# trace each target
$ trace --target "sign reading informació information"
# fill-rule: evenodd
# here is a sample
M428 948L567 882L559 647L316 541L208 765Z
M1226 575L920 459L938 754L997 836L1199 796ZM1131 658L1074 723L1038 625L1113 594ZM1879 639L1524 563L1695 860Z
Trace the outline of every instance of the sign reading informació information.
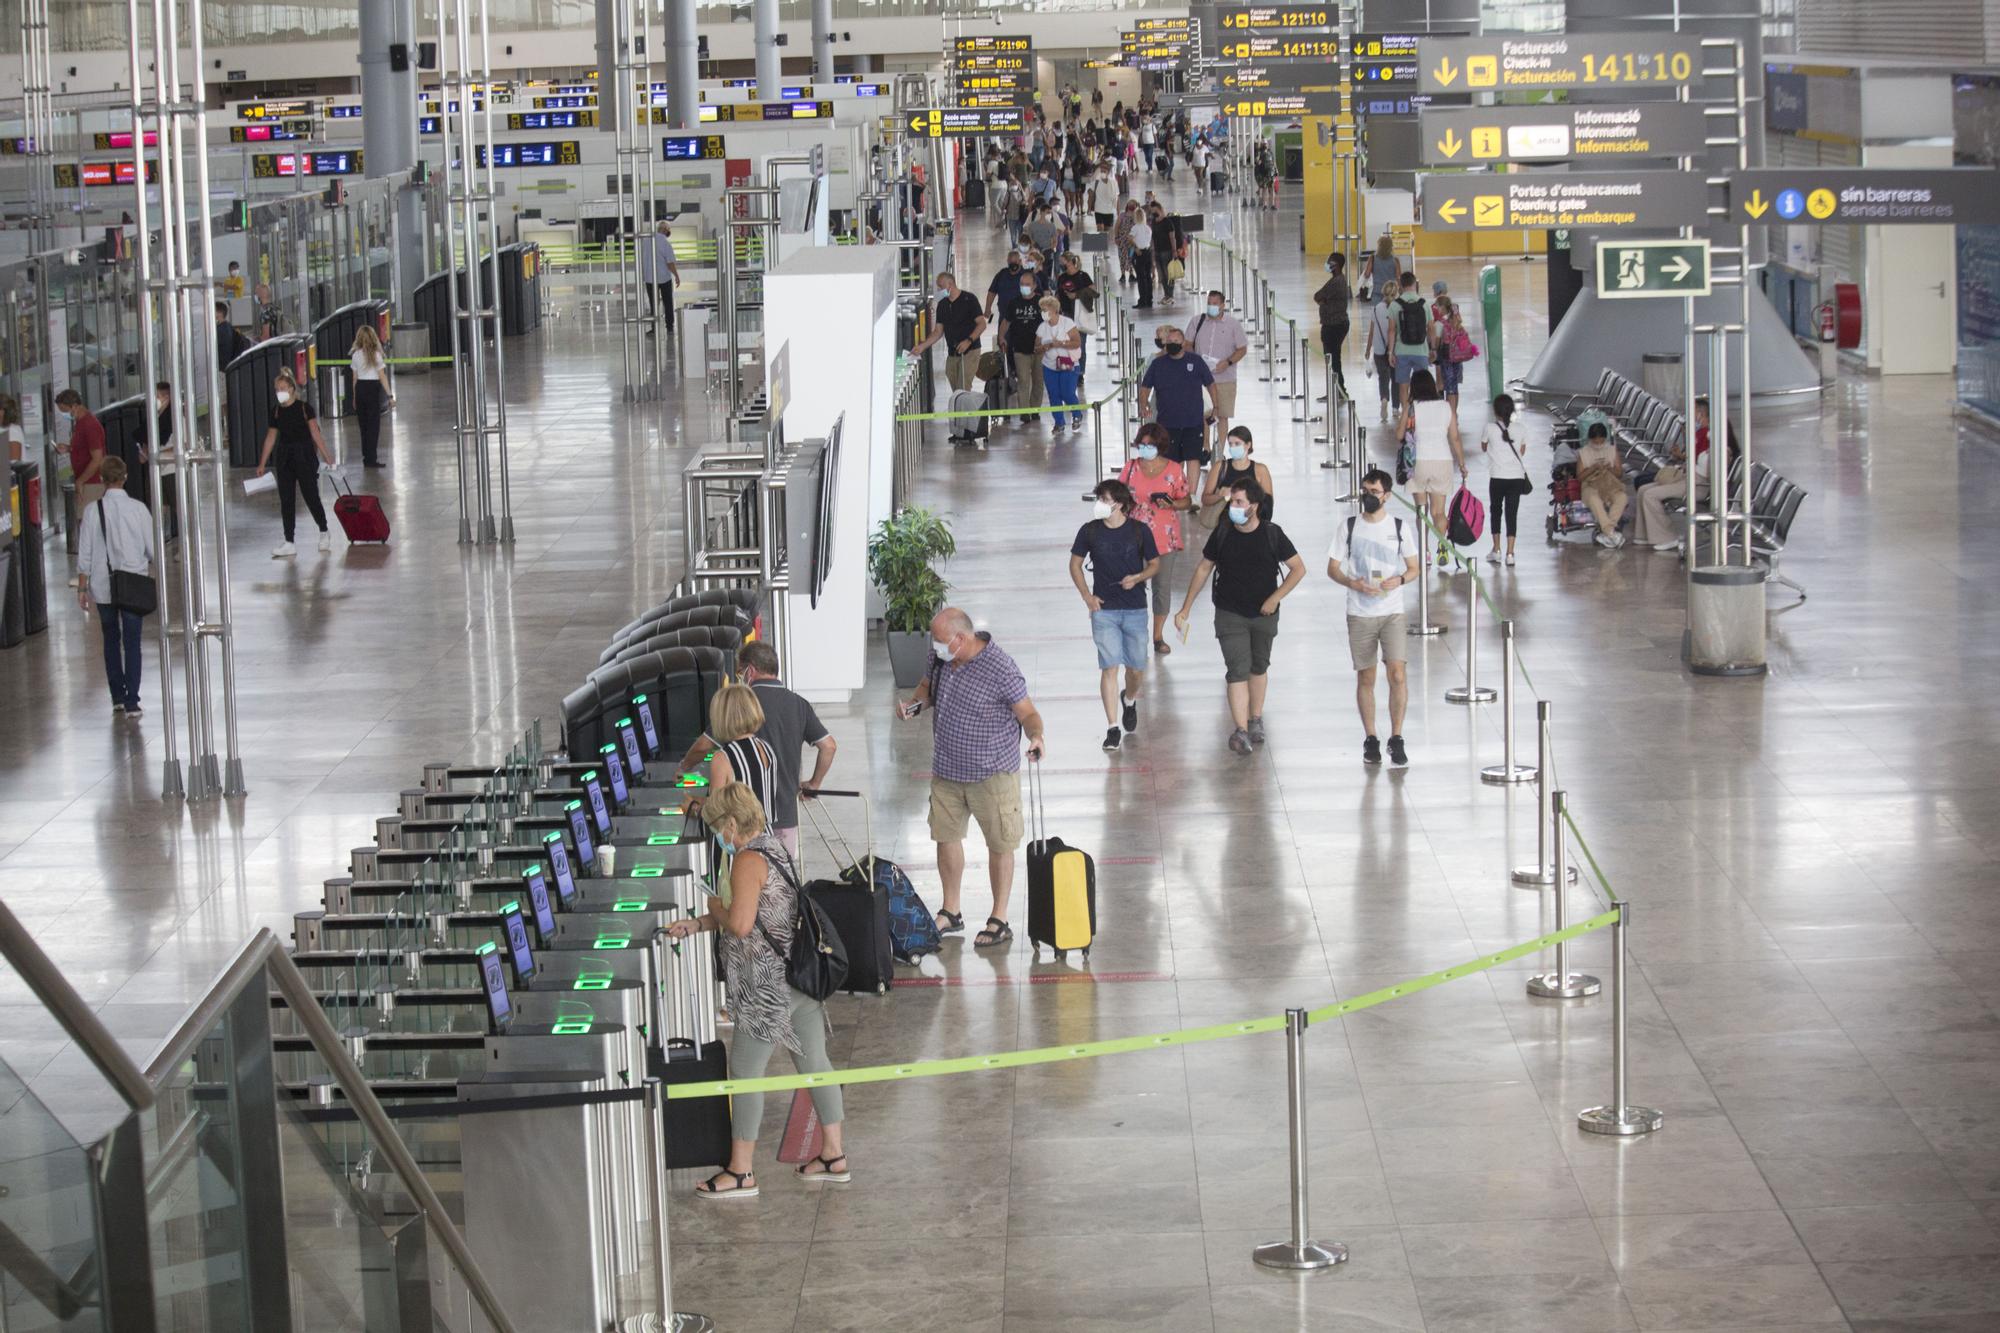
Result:
M1707 222L1708 188L1703 174L1657 170L1524 175L1460 174L1424 177L1422 195L1424 229L1452 231L1572 228L1611 230L1626 228L1670 228Z
M1707 125L1703 106L1691 103L1662 101L1620 105L1581 103L1465 108L1426 108L1421 111L1422 161L1426 166L1494 162L1590 161L1692 155L1702 152Z
M1605 299L1629 299L1704 296L1711 290L1710 251L1708 241L1676 238L1601 242L1596 249L1597 295Z
M1754 224L1777 223L1843 225L1989 225L2000 223L2000 172L1990 168L1885 169L1847 169L1779 168L1736 171L1730 178L1730 213L1732 222Z
M1691 83L1700 74L1699 40L1692 36L1672 33L1610 32L1499 37L1421 38L1419 91L1432 93L1643 87L1672 88Z

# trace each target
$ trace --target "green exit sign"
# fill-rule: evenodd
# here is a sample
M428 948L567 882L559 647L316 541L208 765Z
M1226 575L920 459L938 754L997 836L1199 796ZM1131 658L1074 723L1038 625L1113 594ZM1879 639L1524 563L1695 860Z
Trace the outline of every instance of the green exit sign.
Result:
M1708 241L1673 238L1649 240L1599 240L1596 251L1597 295L1602 299L1629 299L1706 296L1711 290L1710 251Z

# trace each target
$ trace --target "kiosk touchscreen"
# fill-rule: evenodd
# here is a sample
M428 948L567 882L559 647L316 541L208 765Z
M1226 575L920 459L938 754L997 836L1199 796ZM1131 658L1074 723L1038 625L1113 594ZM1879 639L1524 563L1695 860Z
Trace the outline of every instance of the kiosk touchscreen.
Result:
M495 1034L504 1033L514 1014L507 986L503 962L496 943L489 941L478 949L477 957L486 1004L491 1032Z
M544 949L556 933L555 911L550 897L547 879L542 866L536 865L524 872L530 907L535 923L540 943Z
M565 812L576 848L578 859L585 867L595 862L595 850L591 830L591 817L581 800L572 800L565 805Z
M630 715L617 720L615 725L624 749L624 755L630 770L635 779L643 775L645 768L645 764L634 720Z
M629 791L618 747L615 743L607 743L600 747L604 771L608 773L612 803L621 808L629 801Z
M633 697L632 707L637 718L647 753L651 756L658 756L660 749L660 742L656 727L651 704L648 695L640 694Z
M612 826L612 814L605 796L601 777L597 769L591 769L582 775L581 781L596 825L600 836L608 834Z
M552 833L545 838L545 847L561 905L566 911L572 906L576 892L574 874L560 833Z
M519 902L511 901L502 908L502 921L504 938L517 983L525 983L534 975L535 965L533 951Z

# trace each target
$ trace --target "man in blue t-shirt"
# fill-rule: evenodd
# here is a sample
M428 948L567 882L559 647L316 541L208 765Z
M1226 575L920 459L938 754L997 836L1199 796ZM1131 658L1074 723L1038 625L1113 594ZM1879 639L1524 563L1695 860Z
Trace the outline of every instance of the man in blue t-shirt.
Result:
M1143 683L1150 631L1146 582L1157 575L1161 555L1149 525L1130 518L1137 501L1126 483L1108 478L1094 489L1093 519L1079 529L1071 548L1070 576L1089 611L1100 672L1100 690L1108 725L1102 748L1109 753L1119 750L1122 732L1136 731L1137 702ZM1093 578L1087 586L1082 573L1088 558ZM1122 691L1119 680L1121 667L1125 676Z
M1157 420L1170 436L1165 456L1182 463L1191 490L1206 459L1204 422L1214 403L1214 375L1202 358L1186 354L1184 330L1169 323L1156 330L1156 343L1162 352L1149 364L1140 382L1138 408L1142 420L1148 415L1149 406L1157 398Z

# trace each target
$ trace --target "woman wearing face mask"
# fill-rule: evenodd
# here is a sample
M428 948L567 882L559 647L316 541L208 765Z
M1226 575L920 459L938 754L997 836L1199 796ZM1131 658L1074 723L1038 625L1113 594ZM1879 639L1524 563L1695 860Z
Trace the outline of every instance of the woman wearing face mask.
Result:
M765 810L743 783L732 783L714 790L704 810L704 821L730 854L730 898L711 896L702 917L670 923L665 932L676 941L702 931L716 932L726 981L728 1009L734 1020L729 1066L736 1078L762 1077L776 1047L784 1046L800 1072L828 1072L833 1068L825 1046L830 1024L824 1005L787 984L787 965L802 887L797 865L769 830ZM737 1093L731 1103L732 1141L728 1165L695 1188L697 1197L717 1202L758 1197L754 1160L765 1100L761 1093ZM831 1085L810 1090L823 1129L823 1152L795 1170L807 1183L844 1184L853 1179L843 1146L844 1111L840 1087Z
M299 394L297 384L289 371L280 371L274 382L276 405L262 447L255 475L263 476L275 453L277 485L284 539L272 552L273 558L287 558L295 555L296 490L303 492L305 503L319 530L318 549L322 552L330 550L330 537L317 483L317 469L314 454L330 468L333 463L312 409Z
M756 734L765 724L765 715L756 691L748 685L738 683L725 686L711 699L708 735L717 742L710 768L711 793L732 782L745 784L763 809L771 809L778 766L772 745ZM692 796L683 807L684 812L698 812L703 802Z
M1225 440L1222 457L1209 471L1201 499L1202 505L1210 505L1227 496L1232 488L1247 480L1255 481L1263 495L1258 505L1258 516L1261 522L1268 523L1273 519L1274 496L1271 475L1266 466L1251 459L1253 444L1250 429L1239 425L1231 429Z
M1082 335L1074 321L1062 315L1061 302L1054 294L1042 298L1039 307L1043 319L1036 333L1036 346L1041 355L1041 372L1050 407L1079 407L1078 387L1081 376L1079 363ZM1052 436L1059 439L1065 426L1064 413L1057 411L1050 414L1053 419ZM1069 425L1079 433L1083 426L1083 413L1077 409L1070 414Z
M1234 485L1229 492L1227 522L1219 525L1209 539L1197 563L1174 623L1185 637L1194 600L1212 572L1215 634L1225 662L1227 703L1233 726L1228 747L1241 756L1266 739L1263 713L1272 647L1279 625L1279 604L1305 577L1304 561L1279 525L1262 523L1256 514L1263 493L1253 480Z
M1165 638L1165 626L1170 610L1171 595L1176 585L1180 553L1184 547L1182 514L1193 505L1184 471L1162 453L1168 434L1155 422L1140 427L1130 459L1117 478L1126 485L1136 499L1132 516L1150 528L1159 556L1159 569L1151 580L1153 650L1156 655L1166 656L1172 651Z
M1319 312L1323 352L1328 359L1332 374L1343 390L1345 386L1342 358L1345 338L1350 330L1350 306L1354 298L1346 274L1346 260L1341 254L1329 254L1325 266L1329 280L1312 296Z
M1102 748L1109 753L1120 749L1121 734L1137 731L1137 703L1143 684L1146 660L1147 594L1143 584L1158 577L1159 553L1151 528L1131 518L1136 505L1132 491L1121 481L1106 479L1094 488L1093 518L1078 530L1071 549L1069 575L1088 609L1100 672L1100 690L1108 726ZM1083 577L1087 559L1093 575L1088 585Z

